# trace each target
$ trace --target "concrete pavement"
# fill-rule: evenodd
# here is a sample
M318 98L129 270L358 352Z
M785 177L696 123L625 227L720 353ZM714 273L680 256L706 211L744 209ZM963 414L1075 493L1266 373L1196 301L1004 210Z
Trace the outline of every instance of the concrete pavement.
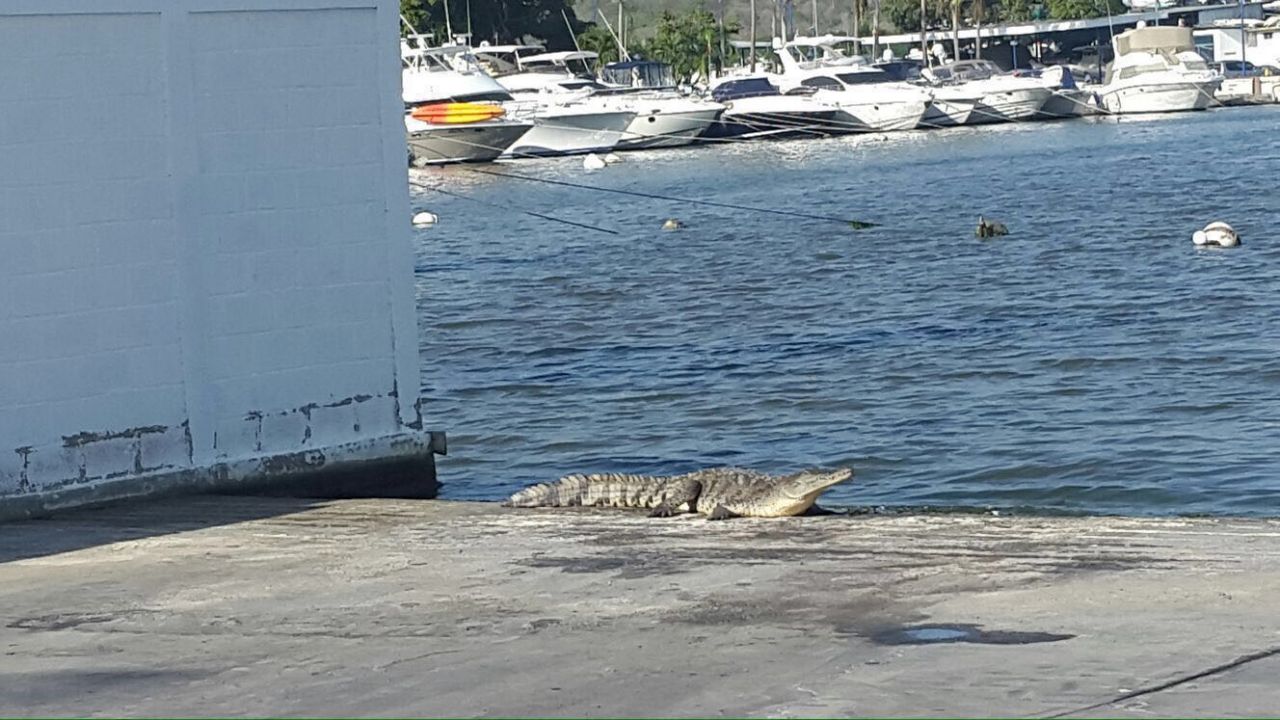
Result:
M310 501L285 498L203 496L69 513L56 519L0 524L0 715L818 715L1274 715L1280 711L1280 615L1280 522L1257 520L998 517L989 515L820 516L773 520L652 519L626 511L510 510L487 504L413 500Z

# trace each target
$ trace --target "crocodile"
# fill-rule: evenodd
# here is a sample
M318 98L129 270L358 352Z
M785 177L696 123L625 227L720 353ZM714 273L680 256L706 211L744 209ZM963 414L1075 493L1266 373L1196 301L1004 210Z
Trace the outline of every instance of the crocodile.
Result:
M651 509L651 517L669 517L683 512L703 514L714 520L743 516L752 517L777 517L798 515L811 508L819 495L831 486L849 480L855 474L851 468L810 469L787 475L775 476L748 469L721 467L672 476L660 476L614 473L568 475L555 482L535 485L515 493L503 505L511 507L556 507L589 506Z

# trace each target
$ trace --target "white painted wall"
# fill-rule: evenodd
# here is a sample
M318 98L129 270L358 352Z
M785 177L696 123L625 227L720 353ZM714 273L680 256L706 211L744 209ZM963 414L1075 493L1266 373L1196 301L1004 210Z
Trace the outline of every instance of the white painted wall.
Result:
M0 500L280 454L395 438L417 423L418 369L398 53L398 4L388 0L5 0L0 13Z
M1247 31L1244 59L1256 65L1280 65L1280 30L1271 32L1255 31ZM1241 59L1240 30L1236 28L1211 28L1194 31L1197 38L1206 37L1212 39L1213 61L1237 60Z

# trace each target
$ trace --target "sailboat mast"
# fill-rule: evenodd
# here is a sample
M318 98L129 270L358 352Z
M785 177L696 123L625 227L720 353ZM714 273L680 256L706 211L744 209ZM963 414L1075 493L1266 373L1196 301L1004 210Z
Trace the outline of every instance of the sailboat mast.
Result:
M757 54L756 41L757 33L756 29L757 15L756 3L755 0L750 0L750 31L750 70L754 74L756 67Z
M928 66L929 57L926 38L926 0L920 0L920 44L922 56L921 60Z

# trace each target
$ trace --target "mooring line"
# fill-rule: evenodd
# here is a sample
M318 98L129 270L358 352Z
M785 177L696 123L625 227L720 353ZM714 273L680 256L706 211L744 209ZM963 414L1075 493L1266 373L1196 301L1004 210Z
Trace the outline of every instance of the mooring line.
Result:
M1258 660L1280 655L1280 647L1275 647L1249 654L1199 672L1184 676L1156 685L1137 689L1108 700L1046 716L1048 718L1062 718L1126 701L1138 697L1158 692L1200 679L1219 674Z
M857 229L877 227L876 223L770 208L747 206L689 198L683 198L631 190L601 187L513 173L506 173L474 168L465 168L471 172L501 177L597 191L673 202L702 205L744 211L765 213L845 224Z
M618 231L610 229L560 218L508 205L482 200L462 194L429 185L410 179L409 184L424 190L438 193L492 207L517 212L546 220L584 229L591 230L612 235L619 235Z

